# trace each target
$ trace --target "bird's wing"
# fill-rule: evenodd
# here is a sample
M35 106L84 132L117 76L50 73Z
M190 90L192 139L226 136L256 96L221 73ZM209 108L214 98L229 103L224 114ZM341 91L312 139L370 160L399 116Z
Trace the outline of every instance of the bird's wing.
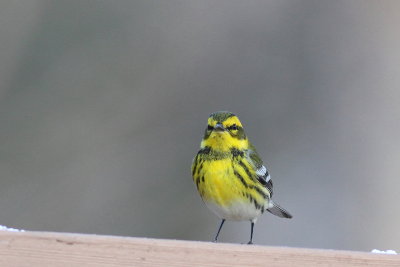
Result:
M276 203L271 199L273 191L272 189L273 187L272 181L267 169L263 163L260 156L257 152L253 145L250 144L249 151L249 156L250 160L253 164L256 169L257 180L266 188L267 188L270 194L269 195L269 201L267 211L279 217L284 218L292 218L292 215Z
M251 161L256 169L257 180L265 187L269 190L270 194L270 197L272 197L273 191L273 184L269 173L266 166L263 163L261 158L252 144L250 144L249 151L249 157Z
M265 187L267 188L270 193L269 206L267 209L268 212L272 213L272 214L282 218L292 218L291 214L281 207L271 199L273 192L273 184L269 173L266 167L263 163L261 159L253 145L250 144L249 151L249 157L256 169L257 180Z

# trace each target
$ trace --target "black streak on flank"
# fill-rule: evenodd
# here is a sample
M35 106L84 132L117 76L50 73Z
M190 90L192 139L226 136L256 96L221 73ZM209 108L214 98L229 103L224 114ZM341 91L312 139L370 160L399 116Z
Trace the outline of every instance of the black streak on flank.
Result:
M195 174L197 169L198 163L198 154L194 160L195 164L192 171L192 176L193 178Z
M244 170L250 179L251 178L253 177L253 176L250 171L248 167L245 165L243 161L239 161L239 164Z
M246 194L246 196L249 200L251 204L252 202L257 210L263 209L263 205L260 205L251 194Z
M248 188L249 186L241 175L236 171L234 171L234 175L239 179L245 188Z
M192 171L192 177L194 177L196 173L200 173L201 169L202 169L204 160L198 157L200 156L198 154L194 160L195 164Z
M259 194L265 199L269 198L268 197L268 195L263 192L260 188L256 186L252 186L252 189L256 189L254 190Z
M203 165L203 160L200 160L198 165L197 172L199 175L201 171L202 171Z

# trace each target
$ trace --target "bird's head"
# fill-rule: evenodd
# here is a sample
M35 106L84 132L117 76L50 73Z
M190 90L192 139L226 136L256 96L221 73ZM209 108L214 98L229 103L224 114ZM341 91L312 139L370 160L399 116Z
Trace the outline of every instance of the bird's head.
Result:
M202 148L209 147L214 150L223 151L228 151L232 149L238 149L240 150L248 148L248 141L246 136L242 125L238 117L230 112L224 111L220 111L211 114L208 119L208 123L205 132L201 145Z

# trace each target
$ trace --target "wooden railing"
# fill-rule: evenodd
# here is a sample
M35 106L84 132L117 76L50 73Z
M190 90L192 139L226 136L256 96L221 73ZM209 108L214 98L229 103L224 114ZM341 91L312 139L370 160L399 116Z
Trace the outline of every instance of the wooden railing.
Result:
M0 231L0 266L24 266L35 267L50 266L54 267L65 266L157 266L167 267L188 266L217 266L221 267L252 266L337 266L375 266L379 267L390 266L400 266L400 255L387 255L359 252L313 249L262 246L189 241L139 238L75 234L43 232L18 232Z

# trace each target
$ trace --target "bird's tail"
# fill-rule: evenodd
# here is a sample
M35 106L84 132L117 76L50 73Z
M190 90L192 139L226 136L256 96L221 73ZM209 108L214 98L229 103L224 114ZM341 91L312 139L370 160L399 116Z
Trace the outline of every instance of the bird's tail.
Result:
M292 215L287 211L281 207L276 203L275 203L271 200L270 199L269 206L267 209L268 212L272 213L272 214L282 218L292 218Z

